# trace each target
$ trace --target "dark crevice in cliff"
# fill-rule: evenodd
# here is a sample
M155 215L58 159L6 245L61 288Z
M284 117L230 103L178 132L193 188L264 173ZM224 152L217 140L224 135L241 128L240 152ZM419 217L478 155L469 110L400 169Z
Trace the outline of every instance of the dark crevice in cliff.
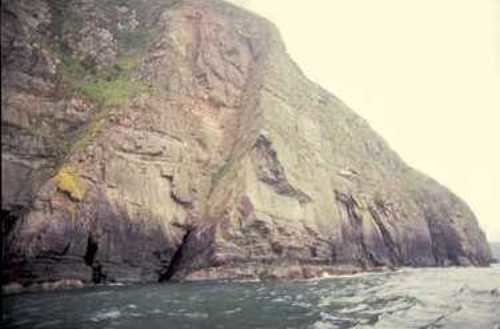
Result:
M257 157L257 171L259 180L271 186L271 187L276 193L297 199L302 204L312 202L312 198L307 194L291 185L286 175L285 170L278 158L277 151L273 148L272 143L267 137L260 135L257 140L255 146Z
M0 283L3 284L8 281L7 274L6 276L7 268L7 250L8 246L7 241L8 237L13 230L15 226L21 215L22 208L18 208L20 209L8 210L2 209L0 214L1 222L1 232L0 239L1 237L0 260L0 270L1 278Z
M445 212L436 211L427 205L424 208L424 217L428 226L431 239L431 249L436 265L441 266L455 265L453 266L467 265L464 261L473 263L476 261L471 257L467 257L460 243L459 244L460 238L454 227L449 221L449 215Z
M21 206L20 206L16 206L13 208L8 210L6 209L2 209L0 215L0 226L1 232L0 236L1 240L0 253L0 276L1 274L0 284L3 284L9 281L8 274L9 258L9 244L8 240L12 238L9 237L14 234L14 230L19 221L23 217L23 213L27 209Z
M369 205L368 209L375 223L378 228L381 235L383 241L389 253L389 256L393 265L398 264L402 262L401 260L399 248L394 241L389 230L385 226L379 214L376 209Z
M367 237L365 235L364 229L363 216L359 214L360 206L357 200L351 195L335 191L337 203L343 208L343 215L348 222L348 225L343 226L343 234L350 243L356 246L357 254L353 256L352 260L357 262L362 268L377 267L387 265L387 261L384 256L377 250L366 244ZM397 246L393 243L388 231L386 229L387 236L383 237L384 242L389 251L391 259L391 263L396 264L397 256L392 257L392 254ZM381 225L385 229L380 221L377 225ZM338 257L335 253L335 259Z
M358 213L359 205L355 198L351 195L335 191L336 201L342 210L343 218L347 221L347 225L342 226L343 235L348 241L354 245L357 250L357 253L352 255L353 261L357 261L361 267L365 268L369 265L376 265L378 262L373 254L369 250L365 243L364 238L362 218Z
M356 224L361 224L362 220L362 219L358 214L356 210L359 206L356 200L350 195L336 191L335 190L336 201L345 209L348 219L353 221Z
M381 260L379 258L375 253L372 253L365 243L364 236L361 239L360 244L363 252L366 257L368 262L362 262L362 266L367 269L367 265L372 266L379 267L384 265L385 263Z
M103 272L102 266L98 260L96 260L96 256L99 248L98 243L92 236L90 233L87 240L87 247L86 252L84 258L85 263L92 268L92 276L91 281L96 284L105 282L106 276Z
M1 212L1 220L2 240L10 234L15 226L16 223L21 216L22 208L18 208L20 209L8 210L2 209Z
M98 245L97 243L89 233L89 235L87 241L87 247L86 252L84 258L85 262L88 266L92 266L94 262L94 260L98 250Z
M168 266L160 273L158 281L161 282L169 281L173 277L177 270L181 260L182 260L184 249L188 241L190 235L193 230L192 228L188 228L185 233L182 239L181 243L175 252Z

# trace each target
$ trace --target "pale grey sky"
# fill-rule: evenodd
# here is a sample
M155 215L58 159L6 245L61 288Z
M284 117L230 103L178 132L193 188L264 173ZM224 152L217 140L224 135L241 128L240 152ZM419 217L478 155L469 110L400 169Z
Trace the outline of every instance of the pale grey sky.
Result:
M334 93L368 121L408 163L434 177L467 201L476 214L490 241L500 241L500 0L310 0L306 1L282 0L232 0L269 19L280 28L289 52L309 77Z

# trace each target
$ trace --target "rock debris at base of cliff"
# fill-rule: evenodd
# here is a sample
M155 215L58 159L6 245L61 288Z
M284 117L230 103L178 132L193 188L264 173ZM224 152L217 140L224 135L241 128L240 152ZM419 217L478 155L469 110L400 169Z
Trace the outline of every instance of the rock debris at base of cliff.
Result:
M269 22L233 5L218 0L71 0L2 0L1 60L2 116L2 217L8 222L6 268L2 281L26 284L67 280L92 282L270 278L300 278L401 266L487 265L492 257L486 239L469 207L440 184L406 165L365 122L337 98L306 78L289 56L276 28Z

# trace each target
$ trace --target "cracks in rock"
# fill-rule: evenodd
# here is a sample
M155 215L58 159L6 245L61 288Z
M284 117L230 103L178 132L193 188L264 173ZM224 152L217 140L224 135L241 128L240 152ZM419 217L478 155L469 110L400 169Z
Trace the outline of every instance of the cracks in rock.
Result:
M86 265L92 268L92 282L96 284L104 282L106 280L106 276L103 272L101 263L97 259L96 261L96 256L99 248L98 243L93 237L92 234L89 233L87 241L87 245L86 252L84 256L84 260Z
M193 190L190 185L188 188L189 192L185 194L182 189L179 189L179 174L163 174L162 177L166 178L170 184L170 198L175 202L183 207L190 210L193 206L193 198L191 193Z
M62 251L58 252L56 251L50 252L54 255L59 257L64 256L66 255L71 247L71 242L68 242Z
M284 104L290 105L290 100L285 96L282 95L277 91L267 86L266 85L263 89L263 91L267 93L269 95L275 98Z
M261 134L256 141L255 147L257 154L257 173L259 180L271 186L276 193L297 199L302 204L312 202L312 198L302 191L293 187L289 182L286 176L285 171L278 159L277 153L272 146L271 141Z
M252 37L246 36L242 36L242 37L244 41L243 41L248 49L251 55L254 62L256 62L259 60L260 54L259 50L257 48L253 43L254 41Z
M370 250L365 241L365 236L363 226L363 217L358 212L360 206L356 199L352 195L335 191L336 200L344 210L346 219L349 221L350 225L348 226L343 225L342 228L345 236L358 246L360 254L357 260L363 268L368 266L366 265L380 266L385 264L382 259Z
M22 217L23 207L17 207L11 210L1 209L1 215L0 219L1 223L1 232L0 236L1 240L0 253L0 283L3 284L7 281L7 278L2 271L7 270L8 259L6 258L8 251L9 244L6 243L9 236L14 229L17 221Z
M180 244L172 257L170 263L160 272L158 280L160 282L165 282L171 280L175 274L183 257L184 249L192 232L193 232L193 228L187 228L185 233Z
M17 207L17 208L9 210L2 209L1 212L1 230L2 241L12 232L15 226L17 221L22 217L23 207Z
M349 225L342 224L343 237L347 239L352 243L359 248L359 254L352 260L357 260L363 267L366 266L365 262L366 258L375 264L378 263L372 253L368 249L364 241L365 237L364 236L362 218L357 212L359 205L352 195L336 191L335 192L335 197L337 202L343 211L344 215L344 219L348 221Z
M368 209L382 237L382 239L389 252L390 258L393 264L401 263L401 253L398 245L394 241L389 231L386 226L385 226L379 213L374 207L370 206L369 205ZM387 214L384 207L384 209L382 212L386 217ZM376 201L377 209L379 206Z
M176 193L173 191L171 191L170 196L174 201L185 208L191 208L193 203L192 200L188 199L184 199Z
M87 245L86 252L84 256L84 260L85 262L88 266L92 266L96 256L98 249L98 244L93 238L91 234L89 234L87 241Z
M452 264L457 266L462 265L460 258L465 258L474 263L474 257L470 257L464 252L463 247L460 242L460 238L452 225L450 225L448 221L442 218L443 214L439 214L439 212L433 209L425 207L424 210L424 217L428 225L431 241L431 248L435 263L440 266Z
M337 201L343 206L347 213L349 220L354 220L357 225L361 224L362 220L361 216L357 213L357 208L358 210L359 206L358 202L354 199L352 195L350 195L336 191L335 192L335 196Z

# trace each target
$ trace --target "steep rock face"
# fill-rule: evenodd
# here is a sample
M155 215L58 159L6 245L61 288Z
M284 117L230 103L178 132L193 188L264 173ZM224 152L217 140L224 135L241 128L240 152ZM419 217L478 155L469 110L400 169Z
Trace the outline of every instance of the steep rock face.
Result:
M490 250L473 214L463 202L437 183L408 167L368 125L339 100L307 79L289 57L276 29L269 22L223 2L194 0L174 1L75 1L2 1L2 210L19 218L9 233L6 280L26 283L67 279L87 281L150 281L176 279L303 277L371 269L382 266L487 265L491 258Z

